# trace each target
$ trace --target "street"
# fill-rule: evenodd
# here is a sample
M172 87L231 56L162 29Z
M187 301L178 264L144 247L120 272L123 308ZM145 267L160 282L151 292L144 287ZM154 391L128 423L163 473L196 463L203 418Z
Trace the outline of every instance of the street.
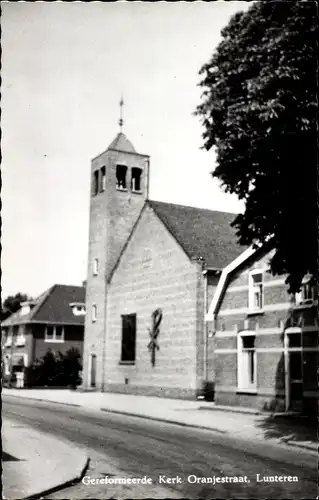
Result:
M50 495L47 498L204 498L315 498L317 494L317 461L315 455L295 448L287 449L261 442L247 442L214 432L149 421L135 417L130 417L95 411L59 404L21 399L5 396L3 400L3 416L32 426L40 430L70 441L80 447L84 447L91 459L89 468L85 475L87 484L80 483ZM152 483L143 485L93 484L98 479L106 476L113 478L150 478ZM204 478L212 478L229 477L227 482L206 483ZM298 477L292 483L287 479L280 479L290 477ZM260 479L268 478L267 482L257 482L258 474ZM245 478L240 482L234 482L231 478ZM269 482L276 477L278 482Z

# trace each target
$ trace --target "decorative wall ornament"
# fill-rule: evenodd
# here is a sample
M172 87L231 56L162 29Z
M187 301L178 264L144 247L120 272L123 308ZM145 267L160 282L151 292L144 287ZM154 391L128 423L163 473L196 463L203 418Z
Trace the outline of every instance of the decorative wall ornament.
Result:
M147 330L149 330L149 334L151 339L147 346L149 351L151 352L151 363L154 368L155 365L155 352L160 349L157 340L157 338L160 332L159 327L162 320L162 315L163 317L162 310L160 309L156 309L152 314L152 328Z

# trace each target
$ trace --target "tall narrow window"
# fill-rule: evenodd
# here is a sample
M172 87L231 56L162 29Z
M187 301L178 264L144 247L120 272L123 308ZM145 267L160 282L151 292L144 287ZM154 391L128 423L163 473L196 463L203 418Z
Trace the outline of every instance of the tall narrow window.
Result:
M238 388L245 390L255 390L257 377L256 376L256 364L255 335L249 334L251 335L241 335L239 339L238 352Z
M132 314L128 315L122 315L122 340L121 357L121 361L126 362L135 362L136 338L136 314Z
M249 278L249 310L255 311L262 310L264 305L264 301L263 278L263 271L251 271Z
M295 297L295 304L298 305L312 305L315 299L315 291L314 287L309 278L305 278L302 283L301 285L300 292L296 293L294 299Z
M116 185L117 189L124 190L127 188L126 182L127 168L125 165L117 165L116 170L116 178L117 182Z
M93 262L93 274L94 276L98 275L99 269L99 262L97 258L95 258Z
M106 185L106 169L104 165L101 169L100 174L100 192L101 192L105 191Z
M99 188L99 171L97 170L93 172L92 188L92 192L93 196L96 196L98 194Z
M92 322L96 322L97 318L97 307L94 303L94 305L92 305Z
M142 170L138 168L134 167L132 169L131 186L131 190L134 192L140 192L141 190L141 180Z

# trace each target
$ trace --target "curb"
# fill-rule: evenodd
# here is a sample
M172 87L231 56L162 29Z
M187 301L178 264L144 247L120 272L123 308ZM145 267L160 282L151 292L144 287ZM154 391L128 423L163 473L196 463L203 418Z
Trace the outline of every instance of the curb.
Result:
M216 432L220 434L232 435L227 431L210 427L193 424L190 424L174 420L155 417L128 412L104 408L98 410L108 413L123 415L170 424L176 425L182 427L187 427L209 431ZM318 453L319 445L316 447L310 444L304 443L300 443L283 439L281 442L278 442L279 445L283 444L313 452ZM269 416L269 414L262 412L255 411L257 412L238 411L230 409L224 409L213 407L209 408L205 407L199 407L198 410L221 411L228 411L232 413L238 413L256 415L265 415ZM25 399L52 403L76 407L84 407L83 405L71 403L59 402L46 399L27 397ZM38 494L37 496L27 497L21 500L30 500L38 498ZM74 482L81 480L83 478L81 477L73 480L70 485ZM86 468L88 467L89 460L88 458L87 465L84 467L82 477ZM69 485L68 483L67 485L59 486L56 488L60 489ZM21 399L18 395L9 395L11 396ZM50 490L50 493L54 492ZM46 491L45 494L49 494Z
M79 404L73 403L69 403L56 401L48 399L38 398L32 397L26 397L22 398L18 395L14 395L10 394L9 397L18 398L21 402L21 399L29 400L34 401L46 402L68 406L77 407L81 407L84 406Z
M202 410L215 411L219 411L233 413L237 413L249 415L267 415L267 413L259 411L260 410L249 410L249 411L244 408L239 408L235 407L233 410L233 408L225 407L216 407L212 406L210 407L200 406L199 405L198 410L204 411Z
M81 481L84 475L88 468L90 461L90 457L86 458L84 466L82 468L81 472L74 477L74 478L49 489L45 490L33 495L26 497L24 497L20 500L37 500L43 497L44 496L51 494L67 487L69 487Z
M169 419L165 419L151 416L143 415L134 413L115 410L104 408L100 408L100 411L116 414L129 416L149 420L155 421L163 423L172 424L183 427L188 427L206 430L223 434L229 434L228 431L218 429L206 426L202 426L194 424L190 424L182 422Z
M316 447L310 444L305 443L301 443L290 441L283 441L284 443L288 445L296 448L300 448L305 450L314 452L314 453L318 454L319 444Z

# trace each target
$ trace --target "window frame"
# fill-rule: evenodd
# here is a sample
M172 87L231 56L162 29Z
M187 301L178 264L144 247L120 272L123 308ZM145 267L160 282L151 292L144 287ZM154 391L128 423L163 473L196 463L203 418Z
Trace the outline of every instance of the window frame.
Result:
M296 307L304 307L311 306L315 304L315 287L308 282L301 284L301 288L300 292L295 293L294 296L294 303ZM308 298L306 297L305 290L308 286L312 297Z
M265 269L254 269L249 271L248 286L249 291L248 294L248 308L250 313L254 313L263 312L265 303L264 296L264 277ZM255 293L256 283L254 280L253 276L258 275L256 274L261 274L261 282L257 284L260 288L261 307L255 307Z
M132 167L131 170L131 191L134 193L141 193L142 191L142 176L143 172L142 168L138 167ZM136 175L134 175L132 174L138 171L139 173L139 189L136 189L135 184L136 179Z
M91 311L91 317L92 323L95 323L97 320L97 306L96 304L92 304Z
M94 258L93 261L93 276L98 276L99 270L99 260L98 258Z
M127 180L128 170L128 166L122 163L118 163L117 165L116 163L116 189L120 191L128 191L127 186ZM124 184L126 185L122 186L121 185L119 179L119 170L121 169L125 169Z
M120 364L129 364L134 365L136 362L136 347L137 325L137 317L136 313L131 313L129 314L121 315L122 324L121 329L122 327L121 338L121 347ZM124 348L125 340L125 336L124 338L125 332L124 326L125 320L126 322L128 318L134 318L134 340L133 345L130 349ZM132 355L129 360L126 352L131 351L133 355ZM127 324L129 323L128 321Z
M45 333L44 340L46 343L64 343L65 341L65 329L64 325L46 325L45 329ZM57 338L56 331L57 328L61 328L62 332L61 338ZM52 338L48 338L48 328L52 328Z
M105 192L106 188L106 167L104 166L102 166L100 170L99 187L99 192Z
M247 330L246 330L239 333L237 339L237 392L250 393L257 393L257 360L256 337L256 332ZM253 347L245 348L244 345L244 338L249 337L254 337L254 343ZM251 366L253 366L252 373L253 371L253 381L251 381L252 375L251 370ZM252 356L248 355L252 352ZM245 369L248 372L244 372Z
M19 327L19 329L15 339L15 345L18 346L25 346L26 340L26 336L23 328Z
M94 197L98 195L100 186L99 187L100 177L99 169L95 169L93 172L92 181L92 196Z

